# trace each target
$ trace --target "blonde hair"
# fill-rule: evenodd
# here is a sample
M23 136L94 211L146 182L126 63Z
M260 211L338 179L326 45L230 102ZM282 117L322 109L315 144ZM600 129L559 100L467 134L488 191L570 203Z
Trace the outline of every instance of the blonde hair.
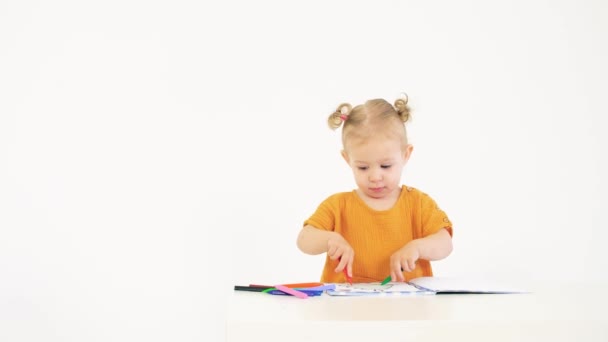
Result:
M407 136L404 124L411 118L410 109L408 105L408 98L405 93L403 96L397 99L392 105L383 99L372 99L365 102L364 104L353 107L347 103L340 104L337 108L328 118L328 125L330 129L335 130L342 126L342 143L346 148L346 142L352 138L357 138L362 141L374 136L381 134L388 136L398 135L402 140L404 146L407 145Z

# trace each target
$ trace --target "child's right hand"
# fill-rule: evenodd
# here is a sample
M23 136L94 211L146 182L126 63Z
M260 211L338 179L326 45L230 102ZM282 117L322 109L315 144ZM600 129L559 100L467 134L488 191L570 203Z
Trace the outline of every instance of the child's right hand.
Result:
M327 254L331 260L340 260L337 266L334 271L337 272L342 272L346 266L348 275L352 277L352 267L354 259L354 250L346 240L338 233L334 233L334 235L328 239L328 247Z

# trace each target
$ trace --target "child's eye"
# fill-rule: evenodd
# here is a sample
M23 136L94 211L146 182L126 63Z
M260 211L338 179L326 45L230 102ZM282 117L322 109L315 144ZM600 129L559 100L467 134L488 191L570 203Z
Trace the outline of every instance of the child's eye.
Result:
M358 169L363 171L368 169L367 168L366 166L365 166L359 166Z
M390 168L392 165L381 165L381 168L386 169Z

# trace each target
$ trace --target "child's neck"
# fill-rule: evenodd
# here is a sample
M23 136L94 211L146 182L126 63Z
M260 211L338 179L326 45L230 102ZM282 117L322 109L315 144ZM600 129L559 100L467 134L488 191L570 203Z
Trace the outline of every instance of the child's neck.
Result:
M382 211L391 209L395 205L399 198L401 191L401 187L399 187L386 196L379 198L374 198L368 196L359 189L356 190L357 195L371 208L378 211Z

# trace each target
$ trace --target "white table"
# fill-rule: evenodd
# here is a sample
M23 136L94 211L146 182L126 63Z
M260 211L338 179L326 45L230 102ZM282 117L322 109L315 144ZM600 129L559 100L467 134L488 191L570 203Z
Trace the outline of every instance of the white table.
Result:
M227 341L379 341L575 341L608 341L608 296L604 291L608 290L608 284L563 284L532 287L529 294L497 294L437 295L390 297L331 297L327 295L302 299L289 296L276 296L259 293L234 291L229 299L227 322Z

